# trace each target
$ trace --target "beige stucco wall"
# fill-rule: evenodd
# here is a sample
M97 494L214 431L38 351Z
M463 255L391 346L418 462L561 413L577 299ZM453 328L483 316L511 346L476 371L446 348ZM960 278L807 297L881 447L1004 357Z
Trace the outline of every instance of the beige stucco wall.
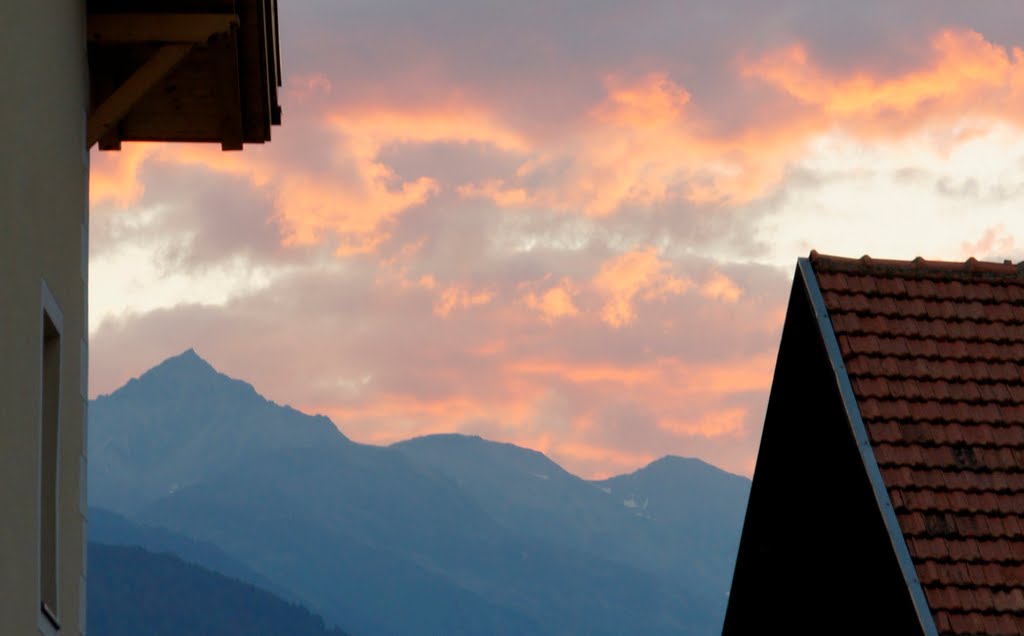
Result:
M86 257L88 156L84 151L84 113L87 106L87 62L84 39L85 0L5 0L0 3L0 82L5 94L0 103L0 634L11 636L39 634L38 532L39 428L42 280L46 281L63 315L60 435L59 530L60 535L58 609L62 635L84 632L84 486L84 449L86 325Z

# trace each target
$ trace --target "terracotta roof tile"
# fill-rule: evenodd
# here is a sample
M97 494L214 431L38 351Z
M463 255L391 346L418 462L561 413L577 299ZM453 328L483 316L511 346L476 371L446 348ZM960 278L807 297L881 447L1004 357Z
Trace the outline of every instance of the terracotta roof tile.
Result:
M940 634L1024 634L1024 453L1024 264L986 263L972 259L964 263L839 258L812 254L811 261L877 461Z

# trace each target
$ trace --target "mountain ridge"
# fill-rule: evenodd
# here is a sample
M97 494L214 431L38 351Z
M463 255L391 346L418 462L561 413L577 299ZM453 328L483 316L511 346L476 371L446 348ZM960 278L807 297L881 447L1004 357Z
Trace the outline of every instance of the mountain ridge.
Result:
M154 553L137 546L112 545L91 540L88 544L88 633L100 636L133 636L140 634L155 636L177 636L184 634L197 636L349 636L339 629L327 627L320 617L263 589L225 576L215 571L182 560L173 555Z
M219 548L244 571L251 571L324 616L359 634L605 634L712 634L720 625L740 524L749 482L698 460L666 456L624 476L592 482L572 474L538 451L462 433L423 436L382 447L351 442L327 417L306 415L266 400L250 385L222 374L191 349L166 361L96 402L90 417L90 504L107 507L135 522L159 527ZM722 509L708 508L708 518L696 524L677 502L678 484L663 485L688 471L713 484L730 482ZM658 515L643 514L623 503L626 488L654 496ZM389 606L394 593L407 601L397 614ZM696 550L681 544L680 537L692 537ZM699 544L708 532L722 541Z
M154 380L165 381L181 377L184 372L200 372L207 382L189 382L189 384L201 386L213 379L222 386L230 386L241 392L256 398L270 406L279 408L330 424L344 438L349 439L337 424L324 414L309 414L286 404L281 404L263 397L251 383L223 374L196 351L193 346L177 354L166 358L138 376L131 378L118 388L108 393L97 395L90 403L102 403L109 398L136 391L138 387ZM750 481L747 477L726 470L700 458L667 454L638 467L634 471L600 479L590 479L576 475L560 466L543 452L509 442L488 439L475 434L447 432L420 435L388 444L389 447L441 440L464 440L468 442L483 442L502 445L541 456L569 474L589 481L598 482L630 475L660 465L678 460L703 464L720 472Z

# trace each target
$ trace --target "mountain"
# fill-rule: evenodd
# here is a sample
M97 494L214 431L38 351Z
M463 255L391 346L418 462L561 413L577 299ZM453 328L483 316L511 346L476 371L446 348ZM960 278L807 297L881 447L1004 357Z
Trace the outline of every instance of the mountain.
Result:
M659 469L643 487L669 497L658 505L680 514L645 515L623 504L618 482L589 482L572 475L538 452L463 436L434 436L383 448L350 442L326 418L309 416L264 400L251 386L218 373L191 350L160 365L109 396L97 400L90 417L90 495L93 504L108 507L138 524L162 528L218 548L234 561L336 623L362 636L393 634L712 634L719 629L728 579L739 529L720 520L742 518L746 495L744 489L723 490L722 506L738 511L730 517L705 508L709 525L726 537L719 554L697 557L678 540L699 525L671 500L672 490L686 490L674 474L663 475L670 485L658 486ZM732 475L708 473L707 479L742 480ZM709 574L715 563L729 564Z
M213 544L196 540L170 531L161 527L137 524L114 512L92 506L88 510L88 542L119 546L136 546L150 552L171 554L184 561L267 590L290 601L296 601L288 591L235 559Z
M88 546L88 585L87 632L93 636L178 636L185 634L192 636L347 636L342 630L325 628L322 619L263 590L185 562L171 555L155 554L137 547L115 546L90 542Z
M452 480L501 524L518 532L540 538L556 538L566 544L583 548L602 549L614 526L633 519L607 504L607 496L591 484L569 473L541 453L510 444L493 442L474 436L444 434L422 437L398 443L391 446L420 466L440 472Z
M90 428L88 441L90 504L127 513L176 490L198 482L228 466L260 452L285 448L308 447L345 440L327 417L311 417L261 398L250 384L221 375L191 349L175 357L170 358L112 394L99 397L89 405Z
M615 501L641 518L647 519L652 539L660 548L664 567L674 570L684 563L689 563L691 576L709 588L728 593L751 483L749 479L726 472L698 459L666 456L633 473L593 483ZM726 598L723 594L721 598L723 612Z
M674 634L688 625L704 625L699 605L664 586L643 571L571 549L521 537L504 528L442 474L421 470L395 450L351 444L285 451L259 458L196 486L180 490L143 511L140 518L217 544L266 576L291 588L329 619L337 619L359 634L605 634L609 636L638 631L648 634ZM689 615L677 611L689 607Z
M418 438L392 445L415 461L444 473L503 525L518 532L567 547L583 550L613 561L641 566L707 606L724 612L750 481L695 459L667 456L632 474L592 483L570 474L541 453L472 436L445 434Z

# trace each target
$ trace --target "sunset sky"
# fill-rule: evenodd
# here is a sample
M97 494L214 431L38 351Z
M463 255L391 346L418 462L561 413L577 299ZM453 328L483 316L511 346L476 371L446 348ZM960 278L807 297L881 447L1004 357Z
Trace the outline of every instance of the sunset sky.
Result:
M735 0L701 1L280 0L283 123L271 143L225 154L218 146L125 144L123 151L91 153L90 392L106 394L163 359L192 347L221 371L250 382L269 399L328 416L355 441L383 444L426 433L456 431L536 448L582 477L627 473L666 453L700 457L730 471L751 475L795 262L810 251L881 258L1024 259L1024 7L1020 0Z

